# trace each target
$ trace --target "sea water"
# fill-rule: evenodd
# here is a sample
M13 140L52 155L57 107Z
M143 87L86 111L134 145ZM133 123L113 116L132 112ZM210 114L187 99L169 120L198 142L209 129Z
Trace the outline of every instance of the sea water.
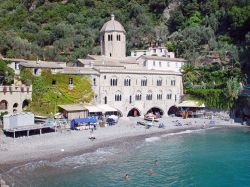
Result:
M100 148L92 152L67 157L52 161L44 160L29 163L16 167L9 171L9 174L15 176L17 180L20 179L18 185L45 187L66 187L70 186L75 187L85 187L140 186L150 187L181 186L227 187L234 186L250 186L250 130L246 129L226 129L217 128L206 130L187 130L182 132L166 134L157 136L138 138L132 138ZM127 172L129 179L125 181L123 177ZM157 159L157 164L154 163Z

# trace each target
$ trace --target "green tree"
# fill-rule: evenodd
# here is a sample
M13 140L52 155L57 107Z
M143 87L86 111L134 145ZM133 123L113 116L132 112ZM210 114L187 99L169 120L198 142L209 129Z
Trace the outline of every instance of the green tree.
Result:
M224 88L224 93L227 99L227 106L228 108L232 108L233 107L236 100L237 100L241 90L241 87L237 79L235 78L231 78L227 81L226 86L225 90Z

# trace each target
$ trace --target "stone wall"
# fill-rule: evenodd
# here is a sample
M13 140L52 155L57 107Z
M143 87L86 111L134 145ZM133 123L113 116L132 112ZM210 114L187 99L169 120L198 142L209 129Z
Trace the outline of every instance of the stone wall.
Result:
M0 112L7 112L11 115L14 111L18 112L22 112L24 106L31 100L32 100L32 86L27 86L23 85L19 86L11 85L13 86L0 86Z

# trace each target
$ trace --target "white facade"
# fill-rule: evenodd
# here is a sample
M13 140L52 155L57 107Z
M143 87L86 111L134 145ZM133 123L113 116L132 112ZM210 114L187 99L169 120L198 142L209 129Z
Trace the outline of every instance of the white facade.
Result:
M135 57L139 57L143 55L148 56L155 56L164 57L171 58L175 58L175 54L172 52L170 52L166 49L168 48L162 47L151 47L146 50L134 50L130 51L130 55Z
M138 60L142 66L143 66L148 69L161 70L169 71L180 72L182 67L186 61L184 59L170 58L161 57L147 56L142 56L138 58Z

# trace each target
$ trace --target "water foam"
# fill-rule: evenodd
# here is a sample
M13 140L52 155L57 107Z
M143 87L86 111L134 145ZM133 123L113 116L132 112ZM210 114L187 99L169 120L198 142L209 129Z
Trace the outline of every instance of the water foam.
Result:
M80 167L84 165L95 165L99 163L103 162L107 159L116 154L119 153L119 150L115 148L111 147L106 147L104 148L100 148L93 152L85 153L80 155L72 156L65 157L57 161L40 160L40 161L26 163L26 164L18 166L12 168L8 171L5 173L14 174L20 174L24 173L31 172L39 168L52 167L57 168L61 168L66 167L75 169Z
M188 134L201 131L206 130L204 129L197 129L195 130L187 130L173 133L169 133L161 136L162 137L166 137L171 136L184 134Z
M148 142L152 142L160 140L160 137L149 137L151 138L146 138L145 141Z

